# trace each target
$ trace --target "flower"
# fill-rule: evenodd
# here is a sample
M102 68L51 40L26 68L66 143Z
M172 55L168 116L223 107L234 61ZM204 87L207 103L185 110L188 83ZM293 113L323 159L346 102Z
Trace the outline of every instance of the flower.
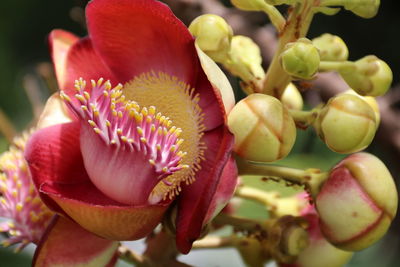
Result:
M43 117L46 127L36 132L30 140L25 154L35 183L43 200L52 210L73 220L92 233L111 240L132 240L144 237L155 228L172 202L177 199L177 247L183 253L188 253L194 240L199 237L203 226L219 211L232 195L237 180L236 167L230 154L234 139L226 126L226 114L232 107L234 102L232 90L226 79L216 65L195 47L193 38L187 29L171 12L167 6L155 0L94 0L88 4L86 11L89 36L81 39L62 30L53 31L50 36L51 51L62 98L68 108L60 123L53 123ZM54 103L60 100L56 97L51 101L58 110L63 106ZM71 122L65 122L65 117L69 117Z
M19 251L31 242L37 244L40 240L53 214L41 201L31 181L28 168L25 160L23 156L23 152L28 135L27 133L20 137L17 137L13 140L13 144L8 151L4 152L0 157L0 216L9 220L0 224L0 232L8 233L11 237L2 241L3 246L8 246L20 243L16 250Z

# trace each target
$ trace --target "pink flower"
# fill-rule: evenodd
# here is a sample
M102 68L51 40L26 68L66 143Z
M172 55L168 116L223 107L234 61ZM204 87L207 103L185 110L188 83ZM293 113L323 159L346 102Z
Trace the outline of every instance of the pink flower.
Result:
M48 225L53 214L41 201L33 185L26 162L23 156L23 152L27 136L27 134L22 137L15 138L14 143L9 150L3 153L0 157L0 216L9 220L0 224L0 232L4 232L9 234L10 238L6 239L1 243L5 246L14 245L20 243L16 250L20 250L30 243L38 244L45 230Z
M59 30L53 31L50 36L53 60L63 100L68 107L69 122L57 123L36 132L31 138L25 154L35 183L43 200L52 210L73 220L92 233L111 240L132 240L141 238L149 234L160 221L168 207L176 199L178 207L177 222L177 246L182 253L188 253L194 240L200 236L201 229L232 196L237 177L235 164L231 154L233 137L226 127L226 114L234 104L233 93L226 79L216 65L195 47L193 38L187 29L171 12L167 6L155 0L94 0L88 4L86 11L89 35L81 39L69 33Z

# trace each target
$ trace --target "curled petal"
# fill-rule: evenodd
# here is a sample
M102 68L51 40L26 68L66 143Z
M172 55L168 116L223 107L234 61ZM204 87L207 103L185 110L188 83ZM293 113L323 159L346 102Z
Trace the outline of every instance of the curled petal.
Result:
M82 266L115 266L115 257L119 244L119 242L107 240L96 236L80 227L79 225L66 218L55 216L52 222L49 226L38 247L35 252L33 263L33 267L40 267L61 266L65 267Z
M205 160L201 163L201 168L196 175L196 181L192 184L185 187L178 199L178 211L176 224L177 232L176 240L179 251L186 254L190 251L192 244L200 235L206 219L211 217L214 197L221 188L219 187L222 172L230 156L230 152L233 145L234 140L232 135L226 127L223 125L213 130L205 133L203 139L207 147L205 154ZM236 185L235 178L236 174L234 166L230 165L227 169L226 176L222 181L231 181ZM222 196L226 194L221 191Z
M232 88L226 76L214 61L210 58L196 45L196 49L200 60L201 65L208 79L212 85L217 91L222 99L225 109L225 113L228 114L235 104L235 100Z
M197 69L199 68L193 39L185 25L175 17L169 8L163 3L152 0L139 0L135 1L123 0L108 1L103 0L89 2L86 11L89 32L95 48L119 80L123 83L142 73L154 72L163 72L178 77L181 81L192 85Z
M170 202L165 202L155 205L133 206L124 206L108 198L99 191L90 181L83 183L66 185L57 183L47 183L42 185L40 191L48 195L75 221L85 229L101 237L112 240L136 240L147 236L157 225L161 220Z
M54 65L56 75L58 82L59 88L63 88L66 81L66 61L67 55L72 45L77 42L79 38L73 34L66 31L57 29L52 31L49 36L49 41L50 51Z

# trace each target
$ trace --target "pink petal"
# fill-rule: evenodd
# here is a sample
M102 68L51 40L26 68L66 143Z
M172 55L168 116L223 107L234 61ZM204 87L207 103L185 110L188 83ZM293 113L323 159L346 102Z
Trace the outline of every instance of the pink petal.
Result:
M82 78L88 82L92 79L96 81L101 78L111 81L113 85L117 85L117 81L112 73L108 67L98 55L94 49L93 50L92 41L87 37L81 39L72 46L67 56L65 81L63 85L60 89L64 90L72 99L75 94L74 84L75 80Z
M80 227L79 225L66 218L55 216L52 222L49 226L38 247L35 252L33 262L33 266L38 267L62 266L67 267L78 266L115 266L115 257L119 244L119 242L107 240L96 236Z
M201 168L196 175L196 181L191 185L184 187L178 199L178 212L176 224L177 230L177 235L176 240L179 251L186 254L190 251L192 244L200 235L205 221L210 215L215 204L215 198L214 197L218 189L221 190L220 184L222 179L223 183L231 181L236 186L236 172L234 167L234 163L230 163L227 168L223 180L221 177L222 172L230 156L231 151L233 144L234 138L225 125L223 125L213 130L205 133L203 139L207 147L205 151L205 159L201 164ZM230 184L226 189L225 193L220 193L223 195L232 189Z
M66 81L66 61L67 55L72 45L77 42L79 38L73 34L66 31L57 29L52 31L49 36L49 41L50 51L54 65L56 77L57 77L59 88L63 88Z
M199 65L196 55L193 38L184 24L176 18L167 6L157 1L151 0L116 0L112 1L104 0L97 0L89 3L86 10L90 38L92 39L94 47L120 81L125 82L142 73L151 71L162 72L178 77L182 81L192 85Z

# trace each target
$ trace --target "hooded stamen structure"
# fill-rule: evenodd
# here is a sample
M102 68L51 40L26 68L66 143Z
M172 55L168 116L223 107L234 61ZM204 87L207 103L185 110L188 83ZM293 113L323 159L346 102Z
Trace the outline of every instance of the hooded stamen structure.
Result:
M140 195L145 197L146 201L152 190L160 180L166 185L171 185L164 178L179 170L190 167L180 162L186 153L178 150L183 141L179 136L183 130L172 125L172 121L167 117L156 111L154 106L141 108L135 101L126 101L122 91L122 85L120 84L113 88L109 81L104 82L102 78L96 82L92 80L92 91L86 90L86 81L80 79L75 82L76 95L74 101L62 91L61 96L69 107L80 119L83 124L82 135L87 137L81 138L81 146L86 168L90 177L103 193L110 196L109 190L106 182L109 178L103 176L108 174L114 177L116 173L109 173L105 166L100 172L96 163L102 162L113 167L119 166L120 171L119 178L130 184L134 183L135 187L143 190ZM121 197L121 189L111 193L111 197L118 201L131 204L145 201L140 197ZM93 143L91 135L93 132L99 137L102 143L98 144ZM119 160L127 161L131 160L128 167ZM105 146L102 151L97 151L98 147ZM99 153L105 156L99 159Z

